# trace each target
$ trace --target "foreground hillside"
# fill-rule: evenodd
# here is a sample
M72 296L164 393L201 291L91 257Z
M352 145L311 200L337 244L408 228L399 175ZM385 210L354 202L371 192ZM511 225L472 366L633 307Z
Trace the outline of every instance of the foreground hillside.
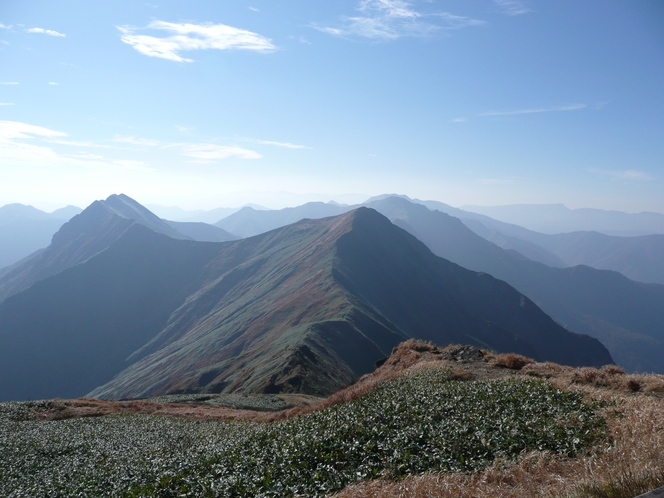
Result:
M399 346L377 371L321 403L272 413L232 410L188 404L192 417L155 416L183 405L143 402L105 402L86 400L0 403L0 495L217 496L322 496L339 492L344 496L570 496L574 497L633 496L664 483L664 464L659 459L664 440L663 377L625 375L617 366L600 369L563 367L549 363L536 363L515 355L495 355L470 347L439 348L413 340ZM624 493L602 494L603 489L619 490L623 486Z

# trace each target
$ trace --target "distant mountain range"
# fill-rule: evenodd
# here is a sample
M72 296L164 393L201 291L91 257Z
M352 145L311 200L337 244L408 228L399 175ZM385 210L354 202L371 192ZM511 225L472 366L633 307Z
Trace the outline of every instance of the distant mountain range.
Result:
M607 350L596 339L571 333L556 324L522 293L484 273L475 273L433 255L425 245L372 209L362 208L328 219L306 220L248 239L219 243L185 240L173 228L124 195L94 203L59 231L50 247L15 270L10 281L0 279L5 296L0 306L0 399L16 399L92 395L113 398L136 397L173 392L302 392L326 395L366 373L400 341L412 336L440 343L463 342L574 365L599 365L613 361Z
M610 211L586 208L578 209L570 209L561 204L518 204L502 206L462 206L461 209L485 215L497 220L527 228L531 230L548 234L554 234L581 231L595 231L609 235L628 236L633 236L653 234L664 234L664 214L649 212L631 214L618 211Z
M11 204L0 207L0 270L28 256L34 252L45 247L49 244L54 233L70 218L79 213L81 209L71 206L59 209L51 213L47 213L30 206L19 204Z
M0 208L0 277L11 270L9 267L36 252L42 250L48 246L53 236L65 222L81 212L81 209L71 206L57 210L52 213L46 213L30 206L11 204ZM163 233L172 237L204 241L225 241L238 239L237 237L220 228L202 222L175 222L162 220L146 208L124 195L115 195L104 201L100 201L110 213L128 219L140 222L159 233ZM0 290L0 301L2 298L2 290Z

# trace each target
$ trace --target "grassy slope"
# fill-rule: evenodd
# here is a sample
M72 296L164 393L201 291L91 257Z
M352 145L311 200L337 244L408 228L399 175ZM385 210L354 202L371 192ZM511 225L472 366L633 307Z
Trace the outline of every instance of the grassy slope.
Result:
M230 243L208 267L220 276L187 300L170 318L168 326L141 352L148 355L90 394L109 399L152 396L171 392L302 392L315 395L328 395L372 369L375 361L388 355L391 348L409 336L433 340L439 343L468 342L504 351L515 350L532 356L575 364L599 365L611 362L609 354L598 342L566 332L513 288L486 275L479 275L437 258L420 242L371 209L362 208L342 216L313 221L304 221L263 235Z
M485 356L489 361L457 362L453 347L442 351L429 345L410 341L400 346L382 368L319 405L288 410L282 414L261 414L250 418L274 422L211 421L141 415L120 415L41 422L34 418L52 402L0 403L0 492L37 495L86 493L94 495L133 496L278 496L297 494L314 497L341 490L343 496L521 496L630 497L664 479L664 464L659 458L664 440L664 412L661 400L645 394L664 393L662 376L627 376L618 369L570 368L548 363L530 364L513 355ZM601 494L621 486L634 494ZM498 366L528 364L519 373ZM551 381L535 381L531 377L550 377ZM637 389L644 394L624 395ZM631 482L624 481L630 471Z

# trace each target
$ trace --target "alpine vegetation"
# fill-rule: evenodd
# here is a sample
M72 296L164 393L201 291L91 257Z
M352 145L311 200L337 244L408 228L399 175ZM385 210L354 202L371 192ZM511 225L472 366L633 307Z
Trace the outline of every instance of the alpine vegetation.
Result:
M0 403L0 494L7 496L303 496L324 496L354 483L379 477L392 480L433 471L472 471L484 469L498 458L515 460L521 452L535 450L573 456L607 437L604 420L597 413L599 405L584 400L580 392L560 390L543 381L506 379L465 382L452 379L453 373L448 368L419 369L382 384L358 398L285 421L263 423L244 421L205 421L171 417L125 414L44 422L34 418L40 402Z

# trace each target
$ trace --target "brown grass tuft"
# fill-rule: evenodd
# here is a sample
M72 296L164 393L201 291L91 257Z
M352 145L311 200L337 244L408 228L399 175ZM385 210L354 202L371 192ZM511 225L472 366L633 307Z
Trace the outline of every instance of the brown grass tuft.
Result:
M497 354L491 361L495 365L513 370L520 370L527 365L535 363L535 361L531 359L518 354L510 353Z

